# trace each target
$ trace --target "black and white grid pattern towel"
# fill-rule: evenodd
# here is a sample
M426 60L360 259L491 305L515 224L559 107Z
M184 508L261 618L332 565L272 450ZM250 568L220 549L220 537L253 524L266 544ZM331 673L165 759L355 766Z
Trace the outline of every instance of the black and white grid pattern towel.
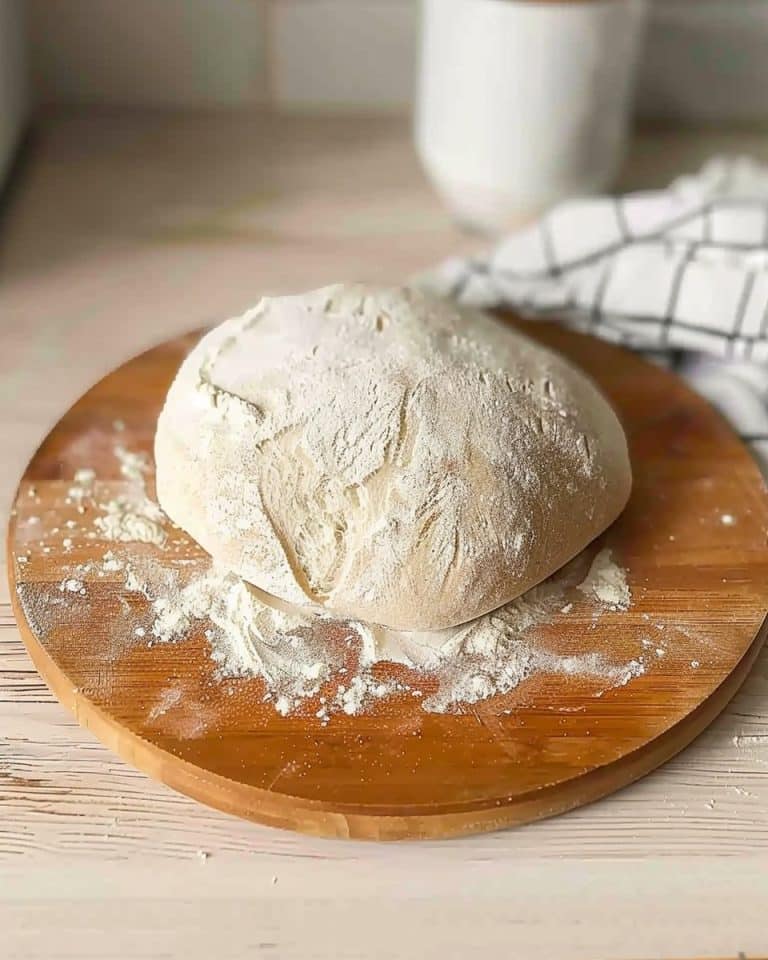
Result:
M568 201L558 206L533 225L509 236L488 257L449 261L420 279L425 285L467 304L487 307L509 305L528 315L556 315L573 327L638 350L674 368L732 421L768 475L768 169L744 158L712 160L696 175L679 179L662 191Z

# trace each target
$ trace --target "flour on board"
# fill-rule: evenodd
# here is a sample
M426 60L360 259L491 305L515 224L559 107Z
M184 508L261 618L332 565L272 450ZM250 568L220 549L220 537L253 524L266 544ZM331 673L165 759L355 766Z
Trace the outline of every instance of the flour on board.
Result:
M276 710L285 716L300 708L303 701L317 696L330 680L332 691L316 714L324 721L333 713L357 714L374 700L405 693L419 697L424 711L442 713L512 690L535 672L599 678L608 687L623 685L644 671L643 657L618 664L596 651L564 656L547 650L532 635L535 627L550 621L562 610L565 591L579 585L571 566L506 606L460 627L429 634L398 633L352 621L338 621L323 613L310 613L279 604L229 571L215 567L183 583L177 574L151 561L127 568L126 588L150 598L153 620L149 633L150 643L179 642L202 627L220 677L260 677ZM430 679L437 688L424 697L416 682L405 683L379 677L374 666L383 661L400 662ZM611 576L629 602L629 591L622 569L613 564ZM354 647L353 666L349 669L350 647Z
M578 588L582 592L593 597L611 609L625 611L630 607L631 595L627 584L625 572L613 562L610 549L603 549L595 556L587 576Z
M103 514L95 520L95 524L105 540L128 542L142 542L160 546L164 543L166 536L163 526L164 516L159 506L147 496L145 476L149 471L149 464L145 455L129 451L117 444L113 450L120 464L120 472L130 484L127 491L102 504Z
M91 469L77 471L69 496L81 509L85 502L102 510L92 523L106 540L149 543L162 551L145 554L105 551L101 560L74 566L58 587L63 599L87 594L85 575L121 574L126 592L143 594L150 606L128 631L133 643L160 644L180 642L196 632L203 632L220 682L232 678L261 678L265 698L284 716L305 708L311 699L315 715L325 724L333 714L358 714L377 701L392 697L414 697L425 712L451 712L493 696L508 693L536 673L596 678L604 689L625 684L645 671L644 655L617 663L598 649L566 654L549 650L535 629L571 613L579 590L592 605L592 622L606 611L621 613L630 608L631 595L624 570L614 562L608 549L598 552L585 578L583 561L577 560L505 606L462 625L438 631L405 632L332 616L329 612L299 608L265 594L225 568L211 566L190 576L184 564L194 561L165 555L170 528L159 506L148 496L146 480L151 468L146 457L116 445L115 452L126 489L107 503L99 503L97 478ZM378 667L384 661L408 667L407 679L395 679Z

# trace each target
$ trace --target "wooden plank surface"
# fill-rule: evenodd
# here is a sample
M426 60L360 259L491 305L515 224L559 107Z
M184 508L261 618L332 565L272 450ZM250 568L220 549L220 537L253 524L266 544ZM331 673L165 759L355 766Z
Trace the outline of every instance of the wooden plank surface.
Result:
M768 945L764 916L768 847L768 657L765 652L731 707L694 745L659 771L613 797L568 815L514 831L412 847L316 840L263 828L216 813L151 782L106 751L51 699L22 648L10 615L3 571L0 617L0 895L3 953L10 957L72 957L74 932L81 957L222 956L392 957L407 955L462 957L481 941L491 953L569 959L761 955ZM261 290L299 289L334 278L396 279L445 255L481 244L456 233L422 179L410 150L407 124L393 121L287 121L131 113L51 115L4 214L0 284L2 458L0 488L5 509L31 451L65 408L101 374L153 342L238 311ZM636 144L623 182L642 186L658 184L718 151L768 154L763 135L648 132Z

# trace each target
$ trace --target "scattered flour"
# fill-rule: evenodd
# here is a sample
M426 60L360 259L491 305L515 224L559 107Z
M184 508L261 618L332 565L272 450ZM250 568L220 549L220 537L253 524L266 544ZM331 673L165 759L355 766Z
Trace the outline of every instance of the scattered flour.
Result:
M588 574L583 583L577 588L582 592L593 597L612 610L626 611L629 607L631 602L631 595L626 579L625 571L613 562L610 549L603 549L595 556Z
M738 747L749 746L768 746L768 734L741 734L733 737L733 744Z
M75 578L66 578L59 584L59 590L62 592L67 592L80 595L85 596L87 592L85 585L83 581Z
M67 502L74 502L79 512L83 513L85 509L83 503L84 499L93 496L93 491L96 475L94 470L90 468L81 468L74 473L73 484L68 490Z
M128 479L144 483L144 476L148 473L150 468L148 460L145 454L132 452L120 445L114 447L114 453L120 463L120 473Z
M175 706L179 704L182 698L182 690L177 687L170 687L162 692L157 702L148 713L148 720L152 721L162 716Z
M752 799L758 799L758 795L748 790L741 787L732 784L729 788L740 797Z
M92 487L96 478L96 472L91 468L80 468L75 472L74 479L74 485L88 489Z
M146 592L148 588L145 580L139 577L133 569L129 568L126 573L125 586L128 591L131 592L141 593L149 599L149 594Z
M87 595L83 573L122 573L126 590L143 595L150 603L150 621L131 627L135 641L151 644L180 642L199 630L206 637L218 678L258 677L264 681L264 697L283 716L296 712L308 699L317 698L313 712L325 724L333 714L356 715L377 700L399 696L417 697L424 712L445 713L512 690L535 673L599 678L604 689L624 685L645 671L644 657L618 663L596 650L568 656L547 649L535 629L573 611L574 588L593 601L592 626L605 609L621 613L629 608L632 599L624 570L613 562L609 549L597 553L585 578L583 561L577 559L549 579L503 607L463 625L439 631L402 632L360 622L336 619L326 611L297 608L262 592L228 570L213 566L195 576L180 572L185 558L178 558L178 566L149 555L124 560L108 549L99 561L77 566L59 584L61 594ZM68 492L82 513L86 497L102 510L92 523L107 540L166 545L165 515L147 493L146 478L150 468L147 458L117 445L114 450L128 489L107 503L98 504L94 497L96 478L93 469L79 469ZM173 706L180 694L170 689L151 715L156 719ZM384 661L405 666L412 671L407 682L380 668Z
M126 588L150 598L153 620L149 633L151 643L179 642L202 627L220 677L261 677L265 683L266 697L280 714L287 715L331 685L315 714L325 723L333 713L357 714L373 701L401 693L420 697L424 711L442 713L510 691L535 672L600 678L609 687L623 685L644 672L643 659L616 664L596 651L567 657L544 649L529 635L534 627L551 621L564 607L564 591L573 587L591 593L584 585L594 577L595 563L581 585L572 565L504 607L460 627L433 633L411 634L394 632L352 621L338 621L323 612L300 611L259 591L229 571L214 567L182 584L177 572L146 560L141 568L129 565L126 571ZM385 660L403 663L431 681L429 694L399 681L381 678L375 666ZM629 603L629 592L622 569L611 563L611 581L622 585L619 608L615 593L598 595L598 601L613 609L624 609ZM605 561L597 569L606 570Z
M95 525L105 539L123 542L142 542L161 546L165 542L166 536L163 526L164 516L159 506L147 496L145 479L149 466L146 456L129 451L118 444L114 449L115 455L120 463L120 472L131 484L131 489L102 505L103 514L95 520Z
M116 572L122 570L124 566L123 562L116 557L112 551L107 551L103 556L103 560L100 568L105 572Z
M262 677L279 713L290 714L301 700L318 694L322 685L342 666L347 648L344 642L357 636L350 625L341 624L343 637L329 637L327 628L336 623L327 618L288 613L267 604L260 597L258 591L230 572L214 568L180 587L177 573L149 563L141 574L129 567L126 580L127 589L142 593L150 599L154 619L149 632L152 642L167 643L184 639L203 621L211 622L206 634L220 678L255 676Z
M96 526L106 540L129 542L142 542L161 545L165 542L165 533L162 526L163 515L158 506L147 499L140 500L132 495L121 495L108 502L104 506L105 513L94 521Z

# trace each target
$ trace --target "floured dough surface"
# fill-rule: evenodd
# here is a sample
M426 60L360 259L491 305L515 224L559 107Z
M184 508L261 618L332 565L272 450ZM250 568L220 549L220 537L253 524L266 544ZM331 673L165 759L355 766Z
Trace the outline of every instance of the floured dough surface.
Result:
M489 317L412 290L337 285L299 296L265 299L243 316L229 320L204 337L181 366L160 416L156 438L157 490L162 508L219 562L265 591L291 603L324 608L336 614L402 629L434 630L466 622L513 599L564 564L612 522L626 503L631 483L625 436L612 409L588 378L560 357Z

